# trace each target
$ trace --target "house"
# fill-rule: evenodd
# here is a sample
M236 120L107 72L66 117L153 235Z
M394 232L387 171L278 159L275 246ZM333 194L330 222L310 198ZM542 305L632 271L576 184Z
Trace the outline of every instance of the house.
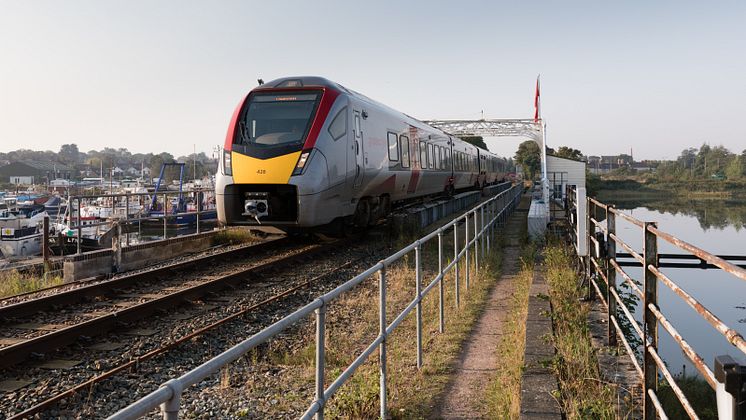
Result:
M20 161L14 162L7 165L0 167L0 182L7 182L18 185L23 185L44 184L56 179L71 179L75 173L75 169L60 163L48 161Z

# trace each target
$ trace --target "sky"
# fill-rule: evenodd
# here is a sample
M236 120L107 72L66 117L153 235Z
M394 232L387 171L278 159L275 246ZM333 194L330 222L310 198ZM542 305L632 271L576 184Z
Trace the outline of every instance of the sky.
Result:
M542 114L546 122L549 147L570 146L588 155L633 153L636 160L675 158L683 148L720 144L738 153L746 148L744 116L746 89L746 2L628 1L511 1L258 1L72 0L66 1L0 0L0 152L24 148L57 151L62 144L76 143L82 151L125 147L134 152L169 152L177 156L202 151L209 153L222 143L234 107L261 77L266 81L284 76L321 75L419 119L479 119L483 110L485 118L532 118L535 79L541 73ZM489 149L511 157L521 139L487 139Z

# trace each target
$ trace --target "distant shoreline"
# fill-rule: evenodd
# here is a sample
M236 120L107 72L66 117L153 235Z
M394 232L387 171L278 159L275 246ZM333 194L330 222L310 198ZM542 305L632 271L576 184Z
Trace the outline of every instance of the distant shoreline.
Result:
M657 199L678 198L701 199L741 199L746 200L746 182L740 181L717 181L719 180L660 182L647 182L643 183L633 179L623 180L601 180L597 185L593 185L592 195L602 200L609 197L617 199L629 199L642 198Z

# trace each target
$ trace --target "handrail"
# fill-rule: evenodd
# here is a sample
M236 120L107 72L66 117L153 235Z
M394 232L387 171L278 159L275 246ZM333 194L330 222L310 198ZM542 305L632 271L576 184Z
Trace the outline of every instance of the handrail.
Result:
M515 185L458 216L440 228L417 240L289 315L181 376L164 383L161 387L112 415L109 419L132 419L145 415L160 404L165 419L175 418L179 410L181 395L186 388L199 382L260 344L265 342L293 324L316 312L317 327L316 348L316 397L301 418L309 418L315 414L323 414L325 404L365 361L378 348L381 366L380 374L381 418L387 418L386 391L386 339L413 310L417 312L417 337L421 337L422 322L421 315L421 301L435 286L444 282L446 273L452 268L458 270L458 263L469 248L473 247L475 265L478 269L480 248L496 234L496 228L517 205L523 188L519 185ZM381 323L381 332L328 387L324 388L324 313L327 304L371 277L379 273L379 312ZM458 252L459 244L455 246L454 261L439 271L431 282L421 291L421 273L420 254L421 246L430 240L441 237L448 230L452 228L457 231L459 222L471 219L482 228L475 227L476 234L465 243L462 251ZM414 299L386 326L386 268L412 251L416 253L417 294ZM417 349L418 368L421 367L422 343L418 338ZM487 223L480 223L477 211L487 213ZM439 253L442 257L442 241L438 239ZM443 301L439 300L442 314ZM469 270L465 273L468 282ZM466 263L470 264L471 256Z
M648 230L660 238L665 240L675 246L687 251L711 264L716 266L729 273L743 280L746 280L746 269L737 266L725 260L687 242L677 238L654 227L650 226Z
M667 255L657 253L659 238L675 246L712 267L717 267L739 279L746 280L746 269L736 265L659 229L654 223L641 221L623 212L592 198L588 198L588 215L599 214L599 207L607 212L607 221L605 225L589 215L588 228L584 237L573 237L574 241L586 240L599 246L604 243L595 237L597 230L605 234L608 253L601 258L583 257L587 273L595 272L607 285L607 294L602 293L594 276L589 276L590 283L607 310L610 345L614 345L616 338L620 338L636 370L642 379L645 398L643 418L666 417L655 391L659 372L670 385L676 397L691 418L699 418L659 354L657 335L658 323L662 326L711 387L715 389L720 383L716 378L713 371L664 314L658 304L657 281L661 282L705 320L742 354L746 355L746 341L740 333L729 326L666 275L659 270L662 265L659 260ZM618 216L643 230L643 253L638 253L630 245L617 236L614 219L611 215ZM642 301L643 320L640 326L617 291L615 276L618 273ZM643 267L645 283L640 288L619 263L615 245L619 245ZM609 311L615 307L621 307L623 314L633 329L632 333L641 339L644 354L642 366L618 322L617 314ZM676 258L682 259L687 256L676 254ZM613 298L613 302L606 301Z

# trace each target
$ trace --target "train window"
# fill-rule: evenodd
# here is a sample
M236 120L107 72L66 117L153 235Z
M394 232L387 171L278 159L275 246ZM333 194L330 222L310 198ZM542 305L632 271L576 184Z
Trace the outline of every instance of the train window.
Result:
M451 155L451 151L450 149L446 149L446 162L447 168L448 170L452 170Z
M427 154L428 156L426 143L421 141L419 144L420 152L420 165L421 169L427 169L428 165L427 164Z
M280 146L301 145L310 129L322 93L310 92L289 92L287 93L258 93L250 95L247 106L245 106L239 119L234 143L241 144L251 147L270 148L274 146Z
M388 132L388 152L389 160L394 162L399 160L399 152L398 137L396 133Z
M409 144L409 137L401 135L400 137L401 155L401 163L402 167L406 168L410 167Z
M359 113L355 113L355 136L356 138L360 138L361 136L361 122Z
M335 141L342 137L347 131L347 107L343 107L337 114L332 121L329 126L328 131L331 136Z
M432 144L428 144L428 148L430 160L428 166L430 169L434 169L436 164L435 160L434 145Z

